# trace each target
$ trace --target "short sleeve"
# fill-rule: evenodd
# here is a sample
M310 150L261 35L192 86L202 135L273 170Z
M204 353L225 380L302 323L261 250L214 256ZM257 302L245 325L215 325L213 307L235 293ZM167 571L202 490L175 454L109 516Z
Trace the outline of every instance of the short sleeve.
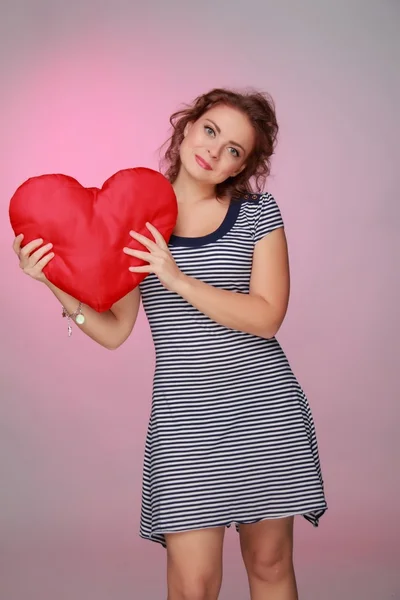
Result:
M284 224L280 209L274 198L269 192L261 196L258 202L258 207L254 227L254 241L257 242L275 229L285 226Z

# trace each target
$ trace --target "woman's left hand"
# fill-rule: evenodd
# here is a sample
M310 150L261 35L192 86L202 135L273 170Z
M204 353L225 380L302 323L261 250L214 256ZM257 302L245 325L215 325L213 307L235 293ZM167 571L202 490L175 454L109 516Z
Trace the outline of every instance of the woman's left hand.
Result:
M179 282L185 277L176 264L162 235L152 224L146 222L146 226L153 236L155 241L153 242L145 236L133 231L130 232L131 237L139 242L148 249L148 252L138 250L134 250L126 247L122 250L127 254L148 262L150 264L134 267L129 267L130 272L143 273L153 273L157 276L164 287L171 291L176 292Z

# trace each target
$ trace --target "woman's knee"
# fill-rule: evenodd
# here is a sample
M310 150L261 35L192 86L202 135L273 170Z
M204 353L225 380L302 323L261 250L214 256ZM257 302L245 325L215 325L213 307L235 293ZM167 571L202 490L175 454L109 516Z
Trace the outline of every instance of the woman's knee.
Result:
M169 589L168 600L217 600L220 587L220 581L218 577L197 575L198 576L192 577L188 576L175 581L171 578L168 586Z
M278 548L265 548L251 552L246 558L246 567L250 576L271 584L275 584L285 579L292 574L293 570L292 553L290 548L284 547Z
M167 545L168 600L217 600L222 578L222 548L224 533L223 527L175 534L166 535Z
M293 573L293 518L270 521L266 520L252 526L246 526L241 529L241 546L244 562L249 576L273 584L278 582L286 578Z

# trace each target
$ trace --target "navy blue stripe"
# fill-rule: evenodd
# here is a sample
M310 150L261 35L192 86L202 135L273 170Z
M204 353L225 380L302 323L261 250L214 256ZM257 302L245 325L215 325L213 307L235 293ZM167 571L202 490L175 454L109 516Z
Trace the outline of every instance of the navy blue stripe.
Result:
M241 524L258 522L263 519L299 514L316 526L326 507L314 422L305 394L292 371L283 349L275 338L265 339L221 326L204 315L176 294L165 289L154 275L148 275L140 287L155 346L156 358L151 413L145 447L140 536L166 546L164 533L235 524L237 531ZM271 193L231 202L224 220L217 230L206 236L191 238L171 236L170 249L180 269L185 273L217 287L235 292L248 293L254 249L258 241L275 229L284 226L280 211Z

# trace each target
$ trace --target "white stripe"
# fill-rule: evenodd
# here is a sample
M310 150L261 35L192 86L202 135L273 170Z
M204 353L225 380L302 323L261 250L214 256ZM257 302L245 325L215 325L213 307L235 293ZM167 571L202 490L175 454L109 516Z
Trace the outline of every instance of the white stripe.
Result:
M192 530L213 526L255 522L268 518L301 514L315 526L326 508L314 423L306 397L291 369L283 350L275 338L267 340L218 325L178 296L165 289L154 275L149 275L140 286L145 310L151 327L156 353L152 408L145 448L140 536L165 545L164 532ZM221 235L209 236L204 240L171 239L170 249L180 269L185 273L220 288L248 294L254 248L258 240L283 223L278 206L269 193L255 199L241 200L234 210L230 210L220 229Z

